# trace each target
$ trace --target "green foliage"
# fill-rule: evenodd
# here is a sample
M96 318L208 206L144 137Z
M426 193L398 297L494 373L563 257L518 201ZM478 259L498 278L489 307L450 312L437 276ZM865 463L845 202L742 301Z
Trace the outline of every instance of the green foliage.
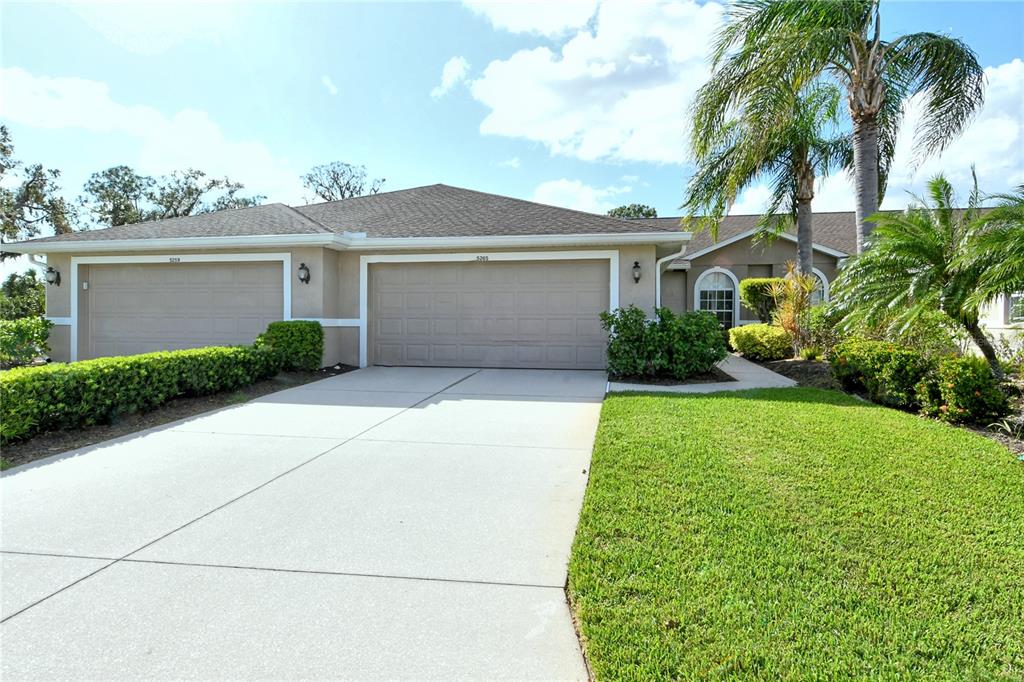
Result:
M26 165L21 161L14 158L14 148L7 125L0 125L0 241L13 241L27 239L38 235L42 226L50 227L57 234L70 232L72 220L75 214L74 208L62 197L58 182L61 171L44 169L41 164ZM21 177L14 178L15 173Z
M979 323L979 304L974 296L984 275L1000 257L997 253L977 253L971 248L984 224L979 192L975 189L967 209L959 209L950 183L941 175L928 182L929 201L921 200L923 207L913 207L904 212L878 214L870 248L847 261L833 287L833 304L844 313L843 326L847 329L883 327L890 338L901 335L915 325L930 324L927 317L940 314L949 322L955 321L961 331L969 336L986 357L995 376L1001 379L1002 373L995 352Z
M269 323L267 330L256 339L256 346L268 346L280 355L282 362L282 368L286 371L315 371L321 368L322 364L324 341L323 329L317 321L288 320Z
M795 263L788 262L786 277L773 280L770 286L775 305L773 316L774 322L788 333L793 348L799 350L810 344L809 315L812 295L817 285L816 277L810 274L804 275L798 273Z
M23 274L11 273L0 287L0 319L11 320L27 317L42 317L45 313L45 284L39 280L34 269L30 269Z
M42 317L26 317L15 320L0 320L0 367L7 367L24 365L49 352L48 339L53 323Z
M317 200L329 202L378 193L385 182L384 178L368 179L366 166L358 166L339 161L312 167L301 179L304 186L315 193Z
M834 347L841 339L837 327L840 317L829 304L823 302L811 307L808 312L808 325L809 341L812 347L819 349L822 355L829 355Z
M658 308L655 320L648 320L642 309L632 306L601 314L602 325L609 333L607 354L608 372L613 378L635 377L642 378L670 377L678 380L709 371L728 355L717 318L713 314L702 311L684 313L678 316L666 308Z
M168 218L179 217L220 210L259 205L265 197L258 195L250 197L238 195L245 186L225 178L209 178L205 172L194 169L174 172L168 176L157 178L140 174L128 166L115 166L91 175L83 187L84 194L77 200L87 216L91 216L91 222L101 226L114 226Z
M699 395L611 394L604 402L589 473L589 480L570 561L568 590L596 680L933 680L1013 678L1024 666L1021 607L1024 602L1024 466L1003 446L974 433L869 404L834 391L788 388Z
M808 346L800 350L800 359L807 361L816 361L820 359L823 354L822 350L818 347L814 346Z
M275 375L280 369L280 357L269 349L250 346L213 347L90 360L14 369L0 374L0 439L5 442L26 438L45 431L76 428L109 421L121 414L152 409L175 397L204 395L235 389Z
M870 400L886 405L906 409L915 409L918 405L918 384L934 369L934 361L913 350L906 349L889 342L860 339L853 339L842 342L834 348L831 359L833 374L846 389L865 392Z
M972 297L975 302L982 303L1007 292L1024 291L1024 185L1020 185L1011 193L997 194L987 198L996 200L996 205L982 215L977 237L968 251L960 256L961 261L970 261L985 257L989 254L999 254L982 276L978 287Z
M767 324L750 324L730 328L729 332L731 346L745 357L754 360L777 360L793 357L793 348L789 334L779 326Z
M1008 399L983 359L975 357L951 357L940 361L932 373L917 385L918 398L923 413L951 423L970 423L985 425L1009 413Z
M625 219L648 218L657 218L657 212L655 208L642 204L634 203L627 205L619 206L608 211L607 215L612 217Z
M774 285L781 282L781 278L749 278L740 281L739 292L741 303L748 309L754 312L761 323L770 323L777 304L772 293Z

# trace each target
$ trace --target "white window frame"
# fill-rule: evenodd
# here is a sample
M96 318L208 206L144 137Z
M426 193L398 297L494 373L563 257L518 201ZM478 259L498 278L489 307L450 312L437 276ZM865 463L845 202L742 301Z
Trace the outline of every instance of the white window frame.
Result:
M1024 316L1017 318L1013 316L1014 303L1013 301L1014 297L1019 297L1021 300L1021 305L1024 305L1024 292L1013 292L1006 295L1005 324L1012 325L1024 324Z
M703 280L711 274L720 273L726 274L733 284L733 326L740 326L742 323L740 318L739 279L729 270L725 268L716 266L702 272L697 278L694 284L694 294L693 299L695 312L701 310L700 305L700 291Z
M555 251L481 252L361 255L359 277L360 314L359 321L359 367L368 366L368 272L370 264L383 263L469 262L486 261L490 262L527 261L590 260L609 260L609 311L619 307L619 250L594 250L592 251Z
M282 266L283 320L290 320L292 311L291 290L291 254L287 252L277 253L198 254L139 255L119 256L76 256L71 258L70 311L70 362L78 361L78 329L79 265L138 264L215 263L220 262L281 262Z
M830 299L830 284L828 279L820 269L812 267L812 271L822 283L822 302L828 302Z

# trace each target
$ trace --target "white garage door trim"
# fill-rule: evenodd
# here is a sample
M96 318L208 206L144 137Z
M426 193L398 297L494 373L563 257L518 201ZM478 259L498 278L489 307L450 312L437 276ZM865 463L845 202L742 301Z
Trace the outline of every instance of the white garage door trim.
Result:
M374 263L429 262L525 261L568 260L600 260L604 259L609 261L609 311L618 307L619 277L619 252L615 250L596 250L592 251L554 251L532 252L466 253L367 255L360 256L359 288L360 292L359 341L359 367L366 367L368 363L368 275L369 265Z
M197 254L133 256L93 256L71 257L71 273L70 362L78 361L78 331L79 265L108 264L148 264L186 263L235 262L282 262L282 282L283 302L282 319L291 320L291 253L240 253L238 254Z

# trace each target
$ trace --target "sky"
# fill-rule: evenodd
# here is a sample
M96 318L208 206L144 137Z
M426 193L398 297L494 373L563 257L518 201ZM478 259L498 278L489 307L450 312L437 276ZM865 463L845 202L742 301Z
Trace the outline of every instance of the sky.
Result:
M232 179L270 200L299 205L311 196L299 179L312 166L337 160L366 166L371 176L386 178L385 191L441 183L597 212L631 202L653 205L661 216L678 215L692 166L687 150L687 110L693 94L708 76L707 49L724 9L717 2L410 2L84 3L0 2L0 119L10 127L17 159L61 170L62 193L73 200L90 174L121 163L153 176L191 167ZM882 3L882 31L889 37L915 31L934 31L962 38L976 51L988 77L986 104L968 130L941 155L915 165L911 148L916 109L909 107L883 207L902 208L933 174L943 171L966 197L973 163L984 192L1004 191L1024 182L1024 2L887 2ZM852 183L842 174L823 180L813 205L816 211L853 210ZM732 213L759 213L769 195L766 186L756 184L740 197Z

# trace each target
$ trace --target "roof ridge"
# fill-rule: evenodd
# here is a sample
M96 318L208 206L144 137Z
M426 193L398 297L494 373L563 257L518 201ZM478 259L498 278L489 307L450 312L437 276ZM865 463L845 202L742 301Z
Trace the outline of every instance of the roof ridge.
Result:
M319 221L303 212L299 208L284 204L280 204L289 211L293 212L312 224L323 232L325 233L334 234L335 232ZM276 204L280 202L275 202Z
M565 211L597 218L608 221L612 221L624 224L628 224L629 220L592 212L579 210L536 201L523 199L479 190L448 185L442 183L438 183L430 186L440 186L481 195L486 196L496 197L522 203Z
M434 183L432 184L377 192L334 200L328 200L304 204L302 207L290 206L292 208L297 209L313 206L321 206L327 204L331 204L347 202L375 197L383 195L393 194L431 187L446 186L441 183Z

